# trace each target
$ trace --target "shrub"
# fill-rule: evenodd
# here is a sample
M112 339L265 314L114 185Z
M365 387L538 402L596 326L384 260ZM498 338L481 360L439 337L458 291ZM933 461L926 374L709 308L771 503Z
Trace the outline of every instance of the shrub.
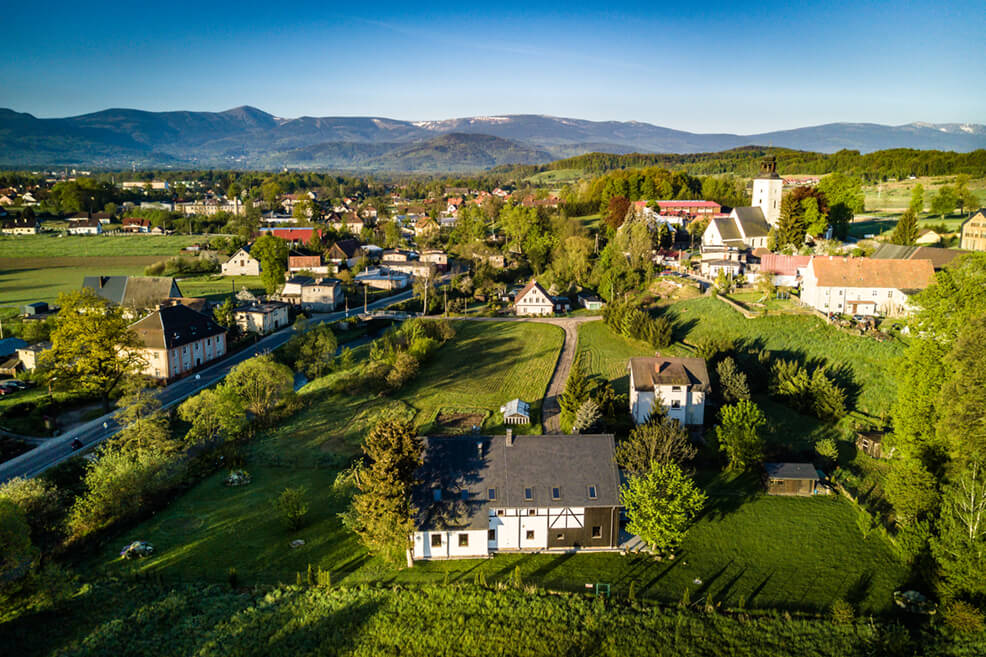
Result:
M273 503L274 508L282 517L290 529L297 530L304 526L308 515L309 506L306 500L307 490L304 486L285 488Z
M986 626L986 621L982 612L970 603L960 600L955 600L946 605L943 611L943 621L948 628L957 633L964 634L974 634L982 632Z
M833 623L840 625L848 625L852 624L855 618L855 611L852 605L844 599L836 599L830 608L830 617Z

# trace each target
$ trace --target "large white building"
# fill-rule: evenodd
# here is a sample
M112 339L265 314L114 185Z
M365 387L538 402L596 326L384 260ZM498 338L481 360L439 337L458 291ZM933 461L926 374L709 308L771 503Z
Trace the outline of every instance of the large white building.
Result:
M666 358L658 356L631 358L628 365L630 380L630 391L629 402L631 415L637 424L646 423L656 403L661 403L670 418L678 420L683 426L703 424L706 397L711 390L710 380L704 358Z
M765 219L771 227L776 226L779 220L781 208L783 181L776 172L776 161L774 157L768 157L761 162L760 173L753 181L752 203L754 207L759 207L762 211Z
M805 271L802 285L801 302L825 314L844 314L870 316L897 316L909 313L911 309L909 299L915 293L927 287L934 282L934 267L931 260L907 260L816 256L812 258Z
M414 489L413 504L418 511L412 540L414 559L482 557L499 552L555 550L613 550L619 545L620 523L619 478L614 458L613 435L513 435L510 429L504 436L427 437L423 464L416 476L421 483Z

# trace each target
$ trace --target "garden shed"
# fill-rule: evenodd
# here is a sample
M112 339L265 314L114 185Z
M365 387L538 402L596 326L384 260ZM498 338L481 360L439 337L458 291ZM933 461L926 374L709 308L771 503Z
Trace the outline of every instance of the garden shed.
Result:
M777 495L808 496L816 494L819 490L820 477L812 463L765 463L765 481L768 494Z

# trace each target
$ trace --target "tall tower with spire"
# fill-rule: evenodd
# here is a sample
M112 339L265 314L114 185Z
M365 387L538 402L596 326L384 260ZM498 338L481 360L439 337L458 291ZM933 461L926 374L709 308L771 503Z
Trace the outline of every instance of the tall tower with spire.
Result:
M776 171L776 159L773 155L763 159L760 164L760 172L753 182L752 202L754 207L760 207L767 223L773 227L777 225L780 216L783 182Z

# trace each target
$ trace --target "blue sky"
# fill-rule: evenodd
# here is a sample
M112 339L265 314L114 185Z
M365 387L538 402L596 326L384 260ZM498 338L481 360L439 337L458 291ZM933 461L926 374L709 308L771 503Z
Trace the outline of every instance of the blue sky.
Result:
M801 9L791 2L638 4L430 3L420 8L411 3L147 3L20 3L4 10L5 33L0 42L0 105L44 117L74 115L112 107L219 111L248 103L279 116L379 116L415 120L515 113L539 113L599 120L637 120L689 131L750 133L840 121L898 124L914 121L986 123L986 11L981 1L928 3L816 2Z

